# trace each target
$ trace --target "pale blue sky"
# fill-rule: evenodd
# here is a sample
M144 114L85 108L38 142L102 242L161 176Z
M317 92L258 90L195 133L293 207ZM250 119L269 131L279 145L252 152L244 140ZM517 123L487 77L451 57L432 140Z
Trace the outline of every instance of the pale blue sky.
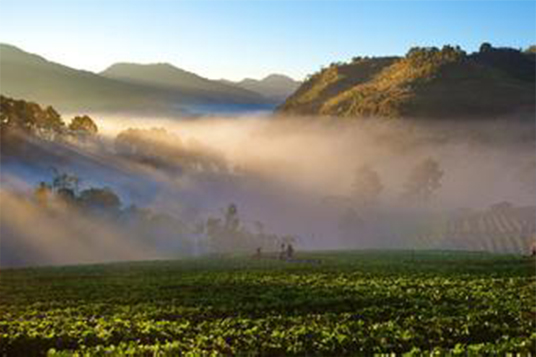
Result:
M271 73L284 73L299 79L334 61L345 60L357 55L402 55L413 45L428 45L458 44L469 51L476 50L481 42L488 41L497 46L525 47L536 42L536 1L463 1L459 0L443 1L385 1L333 0L327 1L283 0L64 0L0 0L0 42L9 43L31 52L40 54L51 60L81 69L101 71L114 62L123 61L148 63L155 62L167 62L210 78L240 79L244 77L260 78Z

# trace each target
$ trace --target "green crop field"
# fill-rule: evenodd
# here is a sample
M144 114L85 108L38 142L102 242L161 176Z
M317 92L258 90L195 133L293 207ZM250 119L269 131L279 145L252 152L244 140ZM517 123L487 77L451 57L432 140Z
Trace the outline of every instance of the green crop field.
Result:
M406 355L469 356L518 354L523 356L536 355L536 279L535 260L526 257L480 253L371 251L367 252L299 253L295 262L243 257L217 257L186 260L4 270L0 272L0 356L50 355L55 356L131 356L237 356L365 356L387 354Z

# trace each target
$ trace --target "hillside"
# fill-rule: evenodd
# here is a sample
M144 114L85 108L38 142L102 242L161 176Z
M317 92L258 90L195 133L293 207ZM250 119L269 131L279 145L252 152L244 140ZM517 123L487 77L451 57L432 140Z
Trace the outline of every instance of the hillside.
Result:
M193 74L188 77L196 77L198 83L204 83L202 88L198 85L190 86L192 81L182 84L165 86L157 80L133 80L137 77L131 73L129 77L110 74L111 68L105 76L86 71L78 70L56 63L51 62L40 56L29 53L10 45L0 43L0 73L1 91L3 95L39 102L47 103L64 112L104 111L117 112L139 112L155 114L165 113L188 112L190 108L201 105L222 104L238 105L242 104L255 105L266 105L266 100L259 95L227 86L224 89L221 83L207 80ZM179 73L188 73L173 67L173 71ZM184 77L175 75L171 80ZM170 74L168 69L161 77ZM143 71L138 77L143 77ZM163 66L157 65L157 69Z
M279 74L272 74L260 80L246 78L238 82L234 82L222 80L222 82L251 91L261 94L262 96L275 103L281 103L293 93L300 86L301 82L295 80L287 76Z
M254 92L216 81L210 80L193 73L183 70L167 63L151 64L117 63L109 67L104 71L100 73L101 76L133 84L137 84L148 85L160 88L179 92L189 97L196 97L205 98L216 101L225 101L250 103L253 102L264 102L263 98L258 94Z
M403 57L355 58L352 62L333 64L310 77L288 100L277 109L280 113L299 115L319 115L349 117L433 117L502 115L522 111L535 112L535 54L528 52L523 52L507 48L494 48L485 43L479 52L468 55L458 47L445 46L441 49L433 48L413 48Z

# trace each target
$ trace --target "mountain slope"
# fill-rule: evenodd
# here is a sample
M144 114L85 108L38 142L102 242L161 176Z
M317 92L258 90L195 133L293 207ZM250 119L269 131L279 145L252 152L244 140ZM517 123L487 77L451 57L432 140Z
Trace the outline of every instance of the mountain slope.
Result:
M509 49L484 48L480 52L468 55L457 47L446 46L440 50L436 48L413 48L404 58L390 57L357 59L350 63L333 65L314 75L299 88L278 110L283 113L302 115L329 115L347 117L369 117L373 116L394 117L421 117L484 116L504 114L520 111L535 111L535 55Z
M260 94L271 101L281 103L294 92L299 87L301 83L287 76L278 74L272 74L260 80L258 80L247 78L239 82L230 82L237 86Z
M140 84L153 86L182 93L188 96L206 98L211 100L222 101L242 102L247 103L254 101L262 102L263 98L259 94L240 88L204 78L195 74L178 68L166 63L152 64L117 63L111 66L99 74L104 77L134 84Z
M231 104L266 105L266 100L257 94L231 88L226 92L220 83L209 81L203 91L179 86L166 86L154 81L138 81L121 78L112 78L85 71L78 70L59 64L51 62L40 56L28 53L11 45L0 44L0 74L1 92L5 95L49 104L65 112L73 111L78 112L93 111L138 112L157 114L177 113L177 111L187 111L194 106L217 104Z
M0 49L0 80L2 94L15 97L52 104L63 110L111 109L111 107L118 107L139 106L156 100L151 93L142 88L133 88L124 83L104 78L90 72L76 70L56 63L50 62L39 56L27 53L13 46L1 44Z
M293 93L298 89L301 83L287 76L279 74L272 74L260 80L248 78L235 82L223 79L218 82L231 86L244 89L253 92L257 93L270 102L276 104L282 103Z

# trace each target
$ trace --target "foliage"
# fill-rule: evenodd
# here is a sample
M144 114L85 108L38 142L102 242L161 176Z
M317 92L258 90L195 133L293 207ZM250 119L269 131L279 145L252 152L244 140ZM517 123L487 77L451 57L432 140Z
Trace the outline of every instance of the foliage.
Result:
M34 191L34 197L39 204L45 206L51 203L65 203L81 209L90 209L96 212L97 211L109 212L113 211L117 212L121 207L121 203L120 199L111 189L106 187L102 188L92 187L80 191L79 188L81 181L79 177L73 174L59 171L53 167L54 175L50 183L44 182L40 182Z
M90 188L85 190L81 191L79 198L80 202L86 207L93 209L102 210L119 210L121 206L121 202L119 198L111 189L107 188Z
M50 106L44 108L33 102L29 102L22 100L16 100L0 95L0 128L3 134L13 130L18 130L29 133L41 130L47 130L55 133L59 133L64 129L65 125L60 116L55 109Z
M64 190L69 190L76 194L78 190L80 182L80 178L75 175L64 172L61 172L55 168L53 168L54 176L52 180L51 186L53 190L57 191Z
M382 252L297 253L304 263L244 258L208 259L52 268L4 270L0 276L0 355L40 356L47 352L51 356L225 356L248 355L279 356L367 356L392 353L410 356L431 355L474 356L536 353L535 294L536 283L534 259L478 253L420 252Z
M98 128L94 121L87 115L81 116L75 116L69 125L69 129L72 131L92 135L97 134Z
M115 148L117 153L130 158L141 163L150 165L158 168L181 172L185 171L206 172L228 172L229 168L225 159L221 153L198 142L194 141L187 144L183 143L179 136L168 132L162 128L154 128L150 129L128 129L119 133L115 140Z
M211 252L239 252L250 251L259 248L267 250L274 250L280 242L294 240L289 237L279 237L274 234L267 234L264 229L264 225L258 221L254 222L258 233L251 232L241 221L239 215L237 206L232 203L223 212L223 218L212 217L208 217L206 222L202 223L198 228L199 233L204 234L207 239Z
M536 52L536 45L532 45L528 47L525 51L527 53L531 54L535 54Z
M421 162L421 163L414 167L407 181L403 198L408 199L414 202L426 202L430 200L433 195L441 186L441 180L444 174L440 167L438 162L432 158L427 158Z
M20 151L21 146L23 149L29 138L36 138L54 141L64 139L67 135L83 133L88 133L95 134L99 130L91 118L85 115L75 117L68 127L66 126L60 114L51 106L43 107L36 103L23 100L17 100L0 95L0 145L4 151L13 154L25 155L24 151Z

